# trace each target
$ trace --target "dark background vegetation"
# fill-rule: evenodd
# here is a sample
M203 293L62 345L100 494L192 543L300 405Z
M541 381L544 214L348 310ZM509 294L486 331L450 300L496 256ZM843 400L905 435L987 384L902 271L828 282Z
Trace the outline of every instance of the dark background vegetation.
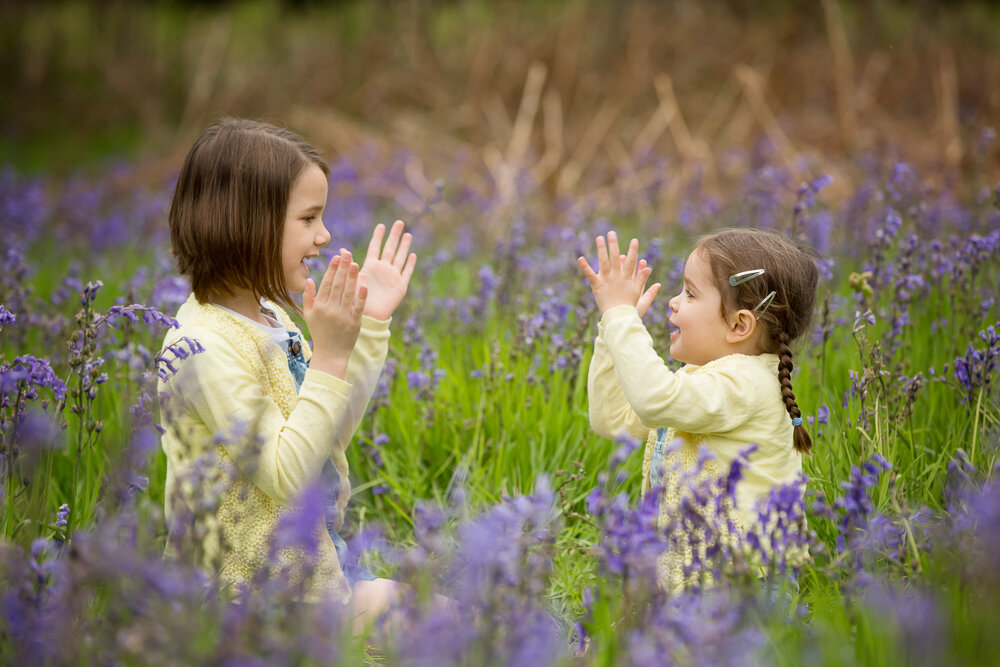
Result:
M626 158L640 142L689 162L717 164L727 150L767 135L788 162L801 155L820 155L839 176L869 150L895 149L917 164L961 170L996 162L996 155L974 156L972 135L1000 117L1000 7L994 3L778 1L571 2L282 2L255 0L251 2L0 2L0 160L25 171L71 172L118 158L144 158L132 177L156 180L173 171L194 134L222 113L268 119L292 126L334 155L368 141L412 149L432 164L440 148L466 148L490 161L490 149L548 156L542 175L552 188L571 186L596 153ZM657 106L672 117L666 129L656 133Z

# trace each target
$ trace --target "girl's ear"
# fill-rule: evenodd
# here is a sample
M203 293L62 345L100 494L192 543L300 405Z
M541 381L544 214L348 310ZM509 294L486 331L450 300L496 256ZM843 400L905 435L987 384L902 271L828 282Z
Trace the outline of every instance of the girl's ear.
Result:
M727 334L726 339L728 343L739 343L752 337L757 327L757 319L751 311L744 309L734 314L729 320L730 330Z

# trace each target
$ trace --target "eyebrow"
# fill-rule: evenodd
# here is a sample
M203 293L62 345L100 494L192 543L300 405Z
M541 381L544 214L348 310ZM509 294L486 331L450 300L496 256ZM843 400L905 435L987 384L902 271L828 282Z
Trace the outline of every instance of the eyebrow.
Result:
M305 209L300 213L305 214L314 213L320 211L324 209L324 205L315 205Z
M696 292L700 292L696 284L692 281L685 275L682 279L685 284L688 287L692 289Z

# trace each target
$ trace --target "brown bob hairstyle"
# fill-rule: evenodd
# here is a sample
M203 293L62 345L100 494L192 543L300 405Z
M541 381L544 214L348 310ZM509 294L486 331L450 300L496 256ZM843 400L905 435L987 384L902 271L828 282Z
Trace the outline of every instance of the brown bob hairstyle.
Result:
M208 302L214 293L232 294L235 289L250 289L257 299L263 298L298 309L287 293L281 259L284 225L291 186L307 165L315 164L328 176L329 168L316 149L293 132L266 123L225 117L207 128L197 139L187 155L180 172L169 211L169 221L172 249L180 273L189 277L195 297L201 303Z
M793 367L790 343L807 333L812 317L818 280L818 274L813 251L776 233L762 230L741 228L724 230L699 238L695 248L711 268L715 285L722 296L722 316L744 309L753 311L759 324L765 328L764 343L767 351L779 355L779 379L783 401L791 419L802 417L792 389L791 374ZM811 439L804 425L794 427L794 446L799 452L810 453ZM736 273L755 269L764 269L764 275L733 286L729 282L729 277ZM755 307L773 290L775 294L772 302L761 312L754 312Z

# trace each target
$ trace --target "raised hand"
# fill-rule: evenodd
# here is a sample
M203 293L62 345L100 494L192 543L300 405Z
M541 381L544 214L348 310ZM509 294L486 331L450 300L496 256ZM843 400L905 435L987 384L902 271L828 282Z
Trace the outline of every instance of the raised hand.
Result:
M646 290L645 285L652 272L644 260L638 260L638 241L632 238L626 255L620 254L616 232L608 231L607 240L602 236L597 237L596 244L599 269L596 274L585 257L578 257L578 264L589 283L599 310L602 314L611 308L620 305L634 305L641 316L645 314L660 289L660 284L656 283Z
M412 240L411 233L403 233L404 222L397 220L393 225L383 247L382 243L386 227L381 223L376 226L359 277L359 284L368 288L368 296L364 314L379 320L384 320L390 317L405 295L416 264L417 256L409 251Z
M347 365L360 331L362 315L366 306L368 291L364 285L359 285L359 266L354 263L350 252L342 249L339 254L333 257L317 289L312 279L307 279L306 286L303 296L303 313L313 344L313 354L310 367L343 379L346 374Z

